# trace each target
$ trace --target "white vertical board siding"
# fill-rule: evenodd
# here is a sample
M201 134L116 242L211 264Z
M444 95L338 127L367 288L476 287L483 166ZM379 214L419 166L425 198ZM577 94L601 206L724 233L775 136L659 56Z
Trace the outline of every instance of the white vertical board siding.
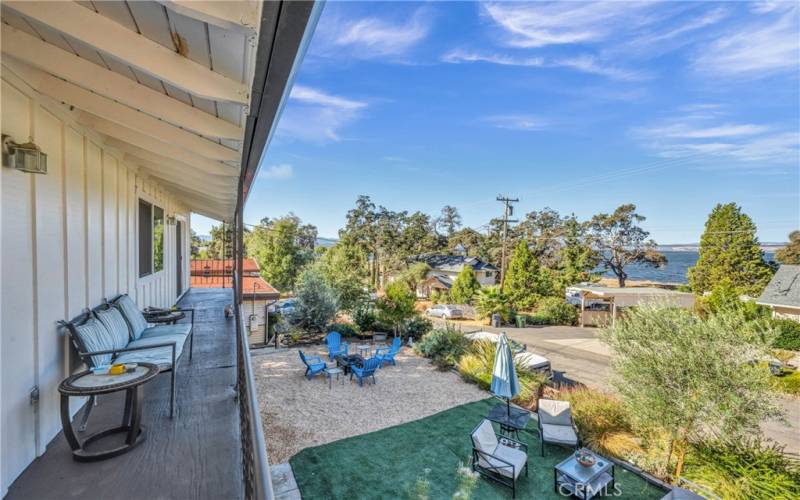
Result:
M2 358L0 383L2 387L0 426L2 478L0 491L4 494L12 481L36 455L35 441L36 435L34 407L28 404L27 396L35 381L33 370L35 364L34 329L34 229L33 180L30 175L0 167L0 186L2 197L0 248L2 269L2 310L0 316L2 331L0 338ZM29 98L3 80L2 85L2 133L17 137L26 138L32 134L31 111L33 104Z
M48 156L48 173L42 176L0 167L0 190L2 194L1 258L2 268L2 333L0 344L2 397L0 401L1 449L0 496L4 495L11 483L60 431L58 383L69 374L69 340L57 328L56 321L77 316L85 307L94 307L119 293L130 293L140 307L172 305L175 298L175 226L165 226L165 270L139 280L137 222L139 192L165 210L165 217L179 215L189 220L188 211L167 191L136 173L135 169L123 162L121 153L103 144L103 139L75 123L61 105L38 95L4 66L2 81L2 132L20 143L32 139ZM30 390L37 385L41 396L38 405L29 404ZM189 270L186 258L183 274L188 282Z
M37 384L40 390L37 454L43 454L47 443L60 429L58 384L64 375L64 344L55 323L66 316L66 296L64 275L66 254L66 247L63 234L63 223L65 214L63 198L63 123L54 115L37 105L34 126L34 140L48 155L48 171L46 175L33 176L35 183L35 220L36 315L37 333L35 337L37 348Z

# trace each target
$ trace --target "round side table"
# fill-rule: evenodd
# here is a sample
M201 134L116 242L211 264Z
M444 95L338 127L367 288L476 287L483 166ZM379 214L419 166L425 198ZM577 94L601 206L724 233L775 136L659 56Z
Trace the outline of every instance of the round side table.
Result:
M185 314L180 311L174 311L166 313L156 313L152 314L144 313L145 318L148 323L161 324L176 324L180 320L185 318Z
M117 375L99 375L87 370L74 375L62 381L58 388L60 395L61 418L64 434L72 450L73 458L77 461L95 461L110 458L127 452L145 440L145 435L141 423L144 384L158 375L159 369L157 365L149 363L139 363L133 371ZM69 398L101 395L126 390L122 425L97 432L85 438L82 442L77 438L70 418L69 405ZM108 436L119 433L128 433L124 444L115 448L97 451L87 451L86 446Z

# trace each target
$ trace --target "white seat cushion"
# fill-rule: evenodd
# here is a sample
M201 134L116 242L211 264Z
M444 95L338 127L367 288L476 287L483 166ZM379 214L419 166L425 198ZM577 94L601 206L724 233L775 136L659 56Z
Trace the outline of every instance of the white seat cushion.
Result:
M545 442L577 446L578 442L578 438L571 426L557 425L541 423L543 437L542 437Z
M472 435L473 444L476 449L488 453L492 453L498 447L498 441L490 421L485 418L482 423L476 428Z
M528 458L526 452L499 444L491 454L503 461L491 457L479 454L478 464L482 467L487 468L494 468L493 471L509 478L516 479L522 471ZM504 462L508 462L514 466L513 471L509 464Z
M539 420L542 424L550 424L568 426L572 425L570 403L565 401L552 400L548 399L539 399L537 412Z
M172 349L168 346L155 348L123 353L114 360L115 363L138 363L143 362L152 363L158 365L161 370L172 369ZM168 343L175 343L175 359L177 360L180 356L186 339L185 335L176 334L148 338L144 338L131 342L128 347L138 347Z
M160 325L147 328L142 331L140 338L149 338L160 337L166 335L181 335L188 336L191 330L191 323L179 323L172 325Z

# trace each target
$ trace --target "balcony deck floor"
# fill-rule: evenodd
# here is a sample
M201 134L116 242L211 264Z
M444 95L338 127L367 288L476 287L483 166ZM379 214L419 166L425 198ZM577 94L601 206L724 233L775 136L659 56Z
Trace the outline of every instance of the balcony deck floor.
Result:
M50 444L45 454L34 461L10 487L6 499L167 498L231 499L244 497L242 478L238 407L233 386L236 377L235 332L234 321L224 319L223 308L232 300L231 289L192 289L182 299L181 306L196 308L193 361L189 361L187 352L180 358L178 371L176 415L174 419L169 419L169 373L162 374L145 385L143 423L147 439L129 453L100 462L82 463L73 460L68 445L61 432ZM90 418L87 434L99 429L119 425L124 401L121 393L101 397ZM111 444L107 441L98 444L103 446Z

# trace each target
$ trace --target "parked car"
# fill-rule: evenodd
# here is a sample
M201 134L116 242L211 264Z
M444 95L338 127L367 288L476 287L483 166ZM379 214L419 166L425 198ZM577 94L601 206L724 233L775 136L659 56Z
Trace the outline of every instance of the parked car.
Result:
M438 317L442 319L454 319L463 318L463 311L454 305L442 304L438 304L426 310L426 315L434 317Z
M295 301L292 299L287 299L281 301L270 307L270 312L275 312L285 316L292 314L295 310Z

